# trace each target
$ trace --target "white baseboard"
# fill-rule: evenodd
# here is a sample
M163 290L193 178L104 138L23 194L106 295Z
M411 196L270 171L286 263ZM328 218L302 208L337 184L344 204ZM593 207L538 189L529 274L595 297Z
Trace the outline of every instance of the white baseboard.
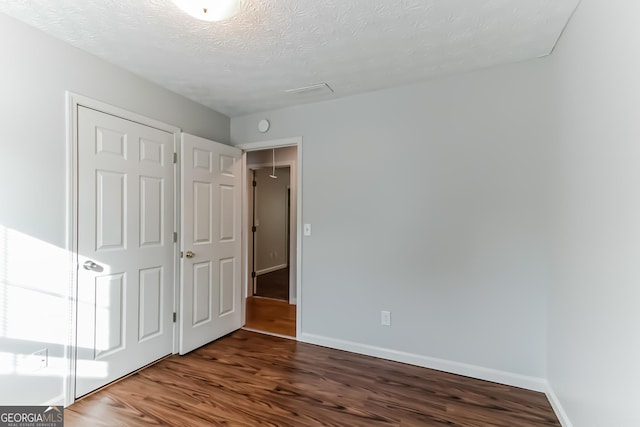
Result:
M64 406L65 402L65 398L64 394L57 396L40 404L42 406Z
M292 305L296 305L297 303L297 298L295 297L291 298L290 297L289 304Z
M574 427L567 414L548 381L542 378L534 377L468 364L399 351L380 347L306 333L302 333L298 338L299 341L322 346L385 359L455 374L545 393L558 419L563 427Z
M277 337L292 340L296 340L296 338L290 336L274 333L246 327L242 327L241 329L251 332Z
M299 341L322 346L385 359L446 372L531 390L539 392L547 392L549 388L546 379L534 377L473 365L415 354L337 339L307 333L303 333L298 337Z
M256 274L257 276L265 274L282 269L283 269L287 268L287 264L280 264L282 265L278 265L270 267L257 271L256 270Z
M553 390L550 384L547 384L547 389L545 393L558 419L563 427L573 427L573 425L554 391Z

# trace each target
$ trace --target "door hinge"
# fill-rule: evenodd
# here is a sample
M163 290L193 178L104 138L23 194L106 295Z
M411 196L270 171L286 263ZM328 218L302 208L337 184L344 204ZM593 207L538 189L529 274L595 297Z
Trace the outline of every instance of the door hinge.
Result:
M251 277L254 278L256 277L256 273L254 270L251 274Z
M254 179L252 182L252 186L255 187L257 186L257 183Z
M179 233L175 232L173 234L173 242L176 243L177 243L178 234Z
M175 312L173 312L173 318L172 316L173 322L174 323L176 323L177 319L177 313Z
M256 233L255 232L257 231L257 227L256 226L252 226L252 232Z
M177 164L178 156L177 152L174 152L173 155L173 163L176 164Z

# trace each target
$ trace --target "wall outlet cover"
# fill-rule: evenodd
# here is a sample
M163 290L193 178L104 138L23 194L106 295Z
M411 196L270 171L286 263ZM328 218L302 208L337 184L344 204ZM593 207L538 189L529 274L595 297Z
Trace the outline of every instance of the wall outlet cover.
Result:
M385 310L381 311L381 325L386 326L390 326L391 324L391 315L390 311L383 311Z

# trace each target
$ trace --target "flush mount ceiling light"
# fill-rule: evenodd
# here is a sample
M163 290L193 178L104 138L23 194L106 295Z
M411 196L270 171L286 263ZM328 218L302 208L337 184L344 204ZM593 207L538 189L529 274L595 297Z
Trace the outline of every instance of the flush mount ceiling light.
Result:
M172 0L175 5L188 14L198 19L208 21L220 21L228 19L237 14L240 8L240 0Z

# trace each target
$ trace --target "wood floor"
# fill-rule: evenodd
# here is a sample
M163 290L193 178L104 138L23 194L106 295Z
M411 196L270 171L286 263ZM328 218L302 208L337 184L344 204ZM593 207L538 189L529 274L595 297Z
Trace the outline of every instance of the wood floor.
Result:
M285 339L243 331L237 332L184 356L173 356L78 402L65 410L65 426L284 426L506 426L511 427L534 426L560 426L543 394L440 372L324 348Z
M256 330L268 332L292 337L296 337L296 305L291 305L286 301L255 297L248 297L246 305L246 322L245 327Z
M289 268L287 267L269 273L258 275L256 279L256 290L255 295L259 296L279 299L289 301Z

